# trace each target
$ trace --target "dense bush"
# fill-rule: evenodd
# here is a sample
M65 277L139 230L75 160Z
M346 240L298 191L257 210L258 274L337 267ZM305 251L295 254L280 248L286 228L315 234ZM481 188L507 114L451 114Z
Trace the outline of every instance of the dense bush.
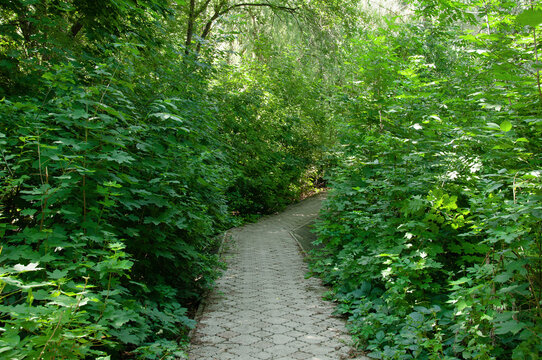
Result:
M12 359L143 358L153 359L186 358L187 331L195 325L188 312L217 277L216 234L240 222L232 213L245 216L275 211L294 199L302 189L291 185L299 183L312 162L318 145L303 138L311 130L298 124L286 108L278 115L283 99L279 91L263 91L264 70L249 81L241 76L241 70L221 64L224 54L209 47L198 54L181 46L182 28L176 21L184 16L173 3L148 1L12 1L0 6L0 185L0 357ZM228 76L238 79L229 86Z
M255 214L278 210L299 197L306 188L303 183L307 172L318 160L321 156L315 149L321 149L315 123L305 108L299 109L299 103L290 101L292 95L304 91L312 85L302 75L288 66L284 59L280 59L282 68L274 70L260 69L258 64L246 59L246 67L229 72L220 86L214 89L222 94L220 99L222 136L230 151L234 166L234 177L229 185L228 193L232 210L245 214ZM282 93L285 89L290 91L286 94ZM281 71L280 75L275 73Z
M91 73L68 62L42 75L47 85L47 98L40 102L29 97L4 100L1 109L3 167L2 171L3 299L2 312L6 315L4 337L10 341L3 347L4 355L11 358L68 357L104 354L119 343L132 344L141 352L153 353L154 340L179 336L192 322L186 316L186 305L213 281L215 259L203 251L214 234L221 229L227 216L224 192L228 169L221 162L221 152L213 153L202 139L211 136L192 122L181 99L155 100L145 108L138 107L126 94L128 90L115 76L125 77L111 64L98 65ZM84 76L103 84L80 86L79 78ZM173 341L168 348L176 349Z
M491 14L491 34L456 36L462 30L442 20L441 25L422 23L415 26L388 23L385 29L367 30L347 53L357 82L344 88L335 117L343 123L342 162L331 178L331 191L318 226L319 241L326 246L314 255L311 270L333 286L329 296L338 302L338 311L348 316L350 328L361 349L366 349L370 357L385 359L538 359L542 353L541 273L542 193L540 146L542 131L537 75L511 62L534 66L532 30L521 22L534 14L529 9L517 19L509 13L511 4L503 4ZM456 15L463 10L445 8L442 17Z

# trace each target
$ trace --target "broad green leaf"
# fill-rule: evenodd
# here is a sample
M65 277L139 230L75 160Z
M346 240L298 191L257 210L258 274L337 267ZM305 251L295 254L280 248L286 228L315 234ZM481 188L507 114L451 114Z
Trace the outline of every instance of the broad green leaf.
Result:
M39 263L29 263L28 265L16 264L13 268L15 271L20 272L35 271L43 269L38 267Z
M133 162L135 159L126 152L116 150L104 156L104 158L108 159L109 160L114 161L120 164Z
M21 211L21 215L26 216L30 216L34 215L37 211L36 209L26 209Z
M512 125L510 121L506 120L500 124L500 129L505 132L507 132L511 130L512 129Z
M418 323L422 323L424 319L424 315L422 313L418 312L413 312L408 315L414 320L414 321Z
M512 274L508 273L505 272L498 275L494 277L495 282L502 283L503 283L509 280L512 276Z
M507 321L502 323L498 323L496 327L495 328L495 333L499 335L501 335L509 333L516 334L520 331L525 328L524 324L518 321L512 319L512 320Z
M54 280L59 280L57 279L65 278L68 273L68 271L66 270L59 270L57 269L52 272L49 272L47 273L48 277Z
M491 122L489 123L487 123L486 126L487 128L492 130L496 130L500 129L500 126L498 124Z
M530 26L534 27L541 23L542 23L542 10L534 9L529 9L524 11L517 16L516 21L519 24L523 26Z

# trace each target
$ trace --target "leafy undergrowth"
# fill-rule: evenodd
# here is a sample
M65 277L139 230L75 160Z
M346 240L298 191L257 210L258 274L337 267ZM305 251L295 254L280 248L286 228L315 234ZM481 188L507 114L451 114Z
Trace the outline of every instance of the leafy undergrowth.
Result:
M542 354L542 209L541 138L540 99L536 74L508 65L514 62L533 64L535 41L531 30L501 6L492 13L492 34L456 36L460 30L444 20L456 10L460 15L464 9L442 7L441 26L425 23L415 27L387 23L387 28L364 33L349 58L359 84L342 88L341 105L335 116L343 121L344 130L340 155L342 160L331 178L331 188L317 227L319 241L325 248L314 253L310 269L333 287L328 296L338 303L337 311L349 318L349 328L357 343L373 359L539 359ZM534 12L526 9L522 19L530 18ZM424 50L418 44L430 41L431 47Z
M4 160L2 192L2 270L3 356L10 358L72 358L97 357L116 353L125 357L182 356L175 339L184 335L194 322L186 316L186 308L215 278L216 257L206 253L212 237L225 223L227 217L223 178L228 169L219 164L221 153L212 154L201 140L206 131L190 122L179 108L183 106L181 99L155 100L142 112L126 94L127 89L116 81L113 66L101 65L91 72L67 64L44 74L48 97L39 102L29 97L5 100L0 110L3 121L0 140ZM107 83L98 85L75 85L81 76Z
M14 1L0 8L0 216L0 358L5 359L186 359L187 334L195 324L189 313L216 278L221 265L215 253L217 234L240 223L243 216L274 212L302 194L318 149L306 117L279 90L264 87L264 78L275 71L255 67L241 69L219 64L224 54L204 48L199 55L180 46L177 16L182 17L173 4L150 1L83 2L75 1ZM292 71L281 79L299 83L302 74ZM12 19L16 30L4 25L4 19Z

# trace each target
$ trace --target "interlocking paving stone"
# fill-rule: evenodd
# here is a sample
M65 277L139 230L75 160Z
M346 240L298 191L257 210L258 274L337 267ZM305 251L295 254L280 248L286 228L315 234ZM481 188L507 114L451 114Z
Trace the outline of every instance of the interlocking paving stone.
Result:
M290 207L281 214L266 217L258 222L230 231L231 237L225 245L223 256L229 268L217 282L215 290L209 295L204 304L204 309L193 336L189 360L282 360L335 360L348 359L349 348L345 325L342 320L332 316L333 305L325 302L320 298L325 291L318 279L304 279L307 269L295 241L290 235L291 231L308 223L317 217L322 197L314 197ZM363 356L355 359L368 359Z

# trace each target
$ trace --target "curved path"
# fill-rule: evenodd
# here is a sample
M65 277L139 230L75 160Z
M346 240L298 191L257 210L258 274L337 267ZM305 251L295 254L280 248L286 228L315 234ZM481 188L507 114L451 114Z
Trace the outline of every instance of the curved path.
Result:
M228 265L227 271L217 282L215 290L206 300L193 337L189 360L256 360L260 359L283 360L333 360L346 359L350 350L343 320L331 316L333 305L322 300L321 295L325 290L317 279L304 279L307 270L296 242L289 232L304 225L317 217L322 197L315 196L290 207L280 214L266 217L258 222L230 231L231 236L225 245L224 257Z

